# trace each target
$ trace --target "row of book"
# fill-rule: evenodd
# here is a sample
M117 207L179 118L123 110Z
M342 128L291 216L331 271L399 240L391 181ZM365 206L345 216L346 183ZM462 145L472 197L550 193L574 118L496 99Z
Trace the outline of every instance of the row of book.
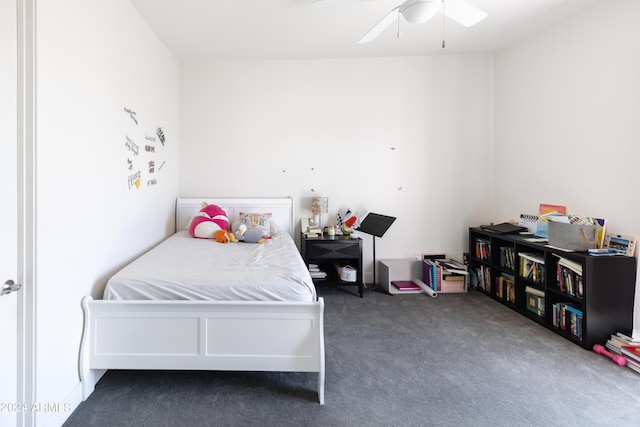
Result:
M509 302L515 303L516 299L515 294L515 280L514 276L504 273L502 273L496 280L496 284L495 295L499 298Z
M611 353L623 356L627 361L626 366L638 373L640 373L640 339L635 339L628 335L620 332L612 334L610 339L606 342L605 346Z
M552 305L553 314L552 319L553 325L563 331L568 332L582 342L583 322L583 311L571 304L563 303L556 303Z
M519 271L520 276L540 284L544 283L545 271L545 264L544 259L540 258L538 254L530 253L519 253L520 264Z
M491 269L487 266L482 265L475 269L475 274L477 278L477 282L476 287L488 293L492 292L491 291Z
M467 267L463 264L457 261L449 259L423 259L423 282L437 292L466 292L468 276Z
M515 252L514 248L510 246L500 247L500 265L511 270L515 270L516 266L516 261Z
M578 263L559 256L559 259L557 263L557 281L559 289L563 292L567 294L581 299L583 296L582 265Z
M491 257L491 244L489 240L482 239L478 238L475 243L475 252L476 258L487 261L490 261Z

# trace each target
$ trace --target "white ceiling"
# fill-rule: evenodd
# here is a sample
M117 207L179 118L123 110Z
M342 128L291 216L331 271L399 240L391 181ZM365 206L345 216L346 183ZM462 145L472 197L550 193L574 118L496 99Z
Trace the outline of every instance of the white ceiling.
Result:
M400 38L396 38L398 27L395 23L371 43L358 44L358 40L386 14L404 0L334 0L338 5L321 7L312 5L312 0L130 0L159 37L180 61L206 60L254 60L277 59L353 58L478 53L492 52L590 3L595 0L464 0L468 3L488 13L488 17L473 27L466 28L447 18L443 21L446 48L442 49L443 20L440 14L425 24L411 24L400 20Z

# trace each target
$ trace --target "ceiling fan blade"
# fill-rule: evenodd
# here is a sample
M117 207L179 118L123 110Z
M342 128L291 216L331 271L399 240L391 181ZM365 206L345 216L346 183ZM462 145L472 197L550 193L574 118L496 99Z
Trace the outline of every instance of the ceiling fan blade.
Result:
M399 7L397 7L392 10L386 15L368 32L360 39L358 43L365 43L369 42L373 40L398 18L399 11Z
M487 15L487 13L461 0L446 0L444 3L444 14L451 19L466 27L472 26L483 20Z

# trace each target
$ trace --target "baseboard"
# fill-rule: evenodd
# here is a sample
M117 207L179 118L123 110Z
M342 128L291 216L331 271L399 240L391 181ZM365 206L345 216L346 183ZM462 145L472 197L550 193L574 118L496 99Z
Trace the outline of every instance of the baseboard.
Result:
M60 427L78 407L83 402L82 389L83 391L82 383L78 382L66 396L58 402L49 402L36 405L32 408L33 418L37 427ZM95 383L97 383L108 370L94 370Z

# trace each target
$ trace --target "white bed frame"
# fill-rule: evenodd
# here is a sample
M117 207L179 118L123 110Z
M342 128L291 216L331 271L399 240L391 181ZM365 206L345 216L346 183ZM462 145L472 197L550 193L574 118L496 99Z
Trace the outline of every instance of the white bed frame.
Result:
M82 387L83 400L87 399L94 390L96 382L107 369L199 370L308 372L318 372L317 392L320 404L324 404L325 362L323 319L324 301L320 298L313 302L232 301L161 301L141 300L137 301L95 300L88 296L83 299L84 324L79 365ZM178 230L184 229L191 219L199 210L202 200L226 208L231 220L236 218L239 212L272 213L272 219L280 229L294 235L293 206L291 198L245 199L178 198L176 209L176 226Z

